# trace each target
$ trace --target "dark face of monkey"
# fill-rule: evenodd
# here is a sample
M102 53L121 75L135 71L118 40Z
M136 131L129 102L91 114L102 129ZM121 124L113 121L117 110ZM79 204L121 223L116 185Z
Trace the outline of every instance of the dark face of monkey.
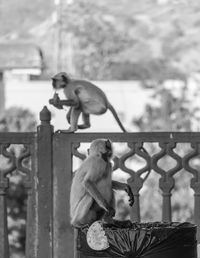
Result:
M90 148L90 150L88 150L88 154L92 153L95 154L93 153L101 154L101 157L107 162L112 156L113 152L112 148L112 144L110 140L108 139L109 140L105 140L99 139L101 140L94 140L91 145Z
M108 158L111 158L113 153L112 149L112 145L109 139L105 142L106 154Z
M55 90L57 89L61 89L66 87L69 82L69 78L67 74L63 72L59 73L52 77L52 85Z

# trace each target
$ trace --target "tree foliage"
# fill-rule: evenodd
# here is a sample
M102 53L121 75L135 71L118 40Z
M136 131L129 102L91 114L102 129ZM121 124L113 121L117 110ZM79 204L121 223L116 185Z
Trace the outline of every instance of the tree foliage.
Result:
M112 2L112 0L98 2L82 0L76 0L73 4L65 6L63 13L63 33L71 32L74 36L75 48L75 52L74 57L77 74L92 79L111 79L117 77L117 79L161 80L172 79L184 79L193 73L198 71L199 60L195 55L199 50L199 28L200 21L199 17L200 3L192 1L165 1L164 4L159 1L133 1L129 0ZM160 68L157 71L156 67Z
M23 0L16 4L12 0L4 1L2 8L3 18L3 27L0 36L4 39L13 39L18 40L25 39L36 43L43 48L44 55L46 59L47 68L50 74L55 73L55 62L58 54L54 46L61 47L61 51L58 62L65 62L63 70L70 71L69 64L74 66L75 75L92 79L110 80L115 79L131 80L129 79L162 81L173 78L184 79L198 72L200 64L198 56L200 43L200 39L199 35L200 31L200 2L193 0L139 0L135 1L129 0L103 0L99 1L87 0L74 0L70 5L67 1L61 0L61 9L58 15L60 15L57 24L53 18L52 14L56 12L56 7L52 2L48 2L44 0L38 0L33 2L27 6ZM13 17L12 22L7 18L11 8ZM62 32L59 40L58 30ZM72 64L68 60L72 58Z

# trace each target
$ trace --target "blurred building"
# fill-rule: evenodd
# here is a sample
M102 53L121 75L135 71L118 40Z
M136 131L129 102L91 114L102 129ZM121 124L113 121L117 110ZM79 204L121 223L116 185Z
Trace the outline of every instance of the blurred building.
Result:
M37 46L33 44L29 43L23 43L19 42L13 43L3 42L5 43L0 43L0 116L5 108L5 79L6 75L15 76L20 77L24 79L29 80L30 76L39 76L43 68L43 57L41 49Z

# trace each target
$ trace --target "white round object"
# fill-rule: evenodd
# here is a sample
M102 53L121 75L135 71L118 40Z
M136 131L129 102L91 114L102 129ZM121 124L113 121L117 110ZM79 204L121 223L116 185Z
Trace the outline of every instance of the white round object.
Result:
M89 228L87 234L87 242L90 248L94 250L99 251L107 249L109 246L108 239L103 228L102 223L101 221L95 221Z

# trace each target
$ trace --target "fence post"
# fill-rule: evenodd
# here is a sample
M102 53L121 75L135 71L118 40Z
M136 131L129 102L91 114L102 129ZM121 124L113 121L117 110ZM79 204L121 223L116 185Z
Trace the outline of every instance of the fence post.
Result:
M40 113L40 117L41 123L38 127L37 133L38 137L37 142L38 140L38 150L37 154L38 166L38 185L37 189L38 193L38 205L37 209L38 217L38 253L37 258L52 258L52 252L53 254L52 245L52 202L53 198L52 187L52 142L53 128L50 123L51 118L51 114L47 107L45 106Z
M71 138L73 134L69 133L64 135L59 133L56 133L53 138L53 146L54 150L53 155L53 178L54 200L53 213L54 243L53 241L54 247L53 249L54 253L54 258L74 258L74 247L73 249L74 242L73 229L70 224L69 205L69 200L71 184L72 174L72 155Z

